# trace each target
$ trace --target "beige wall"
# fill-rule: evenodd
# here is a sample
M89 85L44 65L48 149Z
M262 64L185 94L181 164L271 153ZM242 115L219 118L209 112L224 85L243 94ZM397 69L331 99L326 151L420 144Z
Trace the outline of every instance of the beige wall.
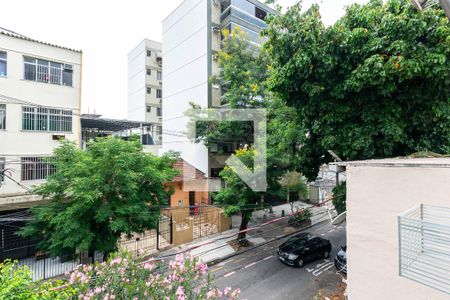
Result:
M450 207L450 163L446 167L440 166L434 167L412 166L347 166L347 232L348 266L348 295L350 300L369 299L409 299L425 299L430 300L449 299L448 295L423 285L399 276L397 216L412 207L421 203L440 206Z

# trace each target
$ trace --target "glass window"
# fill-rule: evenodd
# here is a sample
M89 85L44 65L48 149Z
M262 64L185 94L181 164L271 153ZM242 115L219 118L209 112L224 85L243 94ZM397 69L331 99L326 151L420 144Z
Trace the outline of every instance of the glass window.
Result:
M157 89L157 98L162 98L162 90L161 89Z
M149 113L151 112L151 106L146 106L146 112Z
M1 158L0 156L0 182L3 182L4 180L4 175L3 171L5 170L5 158Z
M161 116L161 108L159 107L157 107L157 116Z
M54 173L56 169L53 163L51 163L52 157L21 157L21 181L40 180L46 179L46 178Z
M73 78L73 66L69 64L65 64L29 57L24 57L24 79L27 80L49 83L61 85L72 86Z
M146 75L151 75L151 69L147 68L146 73L148 74Z
M7 56L6 52L0 52L0 76L6 77L7 75Z
M162 126L157 126L157 134L160 135L162 134Z
M147 57L151 57L152 52L150 51L152 50L147 50L146 53Z
M146 93L149 94L151 94L151 88L149 87L146 88Z
M22 110L23 114L22 119L22 129L32 131L42 131L65 132L72 132L72 112L69 110L54 109L29 107L23 107Z
M161 81L162 79L162 72L161 71L157 71L157 80Z
M255 16L260 19L263 20L266 18L267 14L267 12L257 7L255 7Z
M2 130L6 129L6 104L0 104L0 130Z

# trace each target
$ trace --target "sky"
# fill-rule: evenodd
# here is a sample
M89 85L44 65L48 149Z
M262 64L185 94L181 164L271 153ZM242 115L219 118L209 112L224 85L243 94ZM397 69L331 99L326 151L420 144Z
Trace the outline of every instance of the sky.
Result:
M161 41L162 26L161 21L184 0L79 0L75 1L61 0L15 0L2 2L2 11L5 12L0 19L0 26L22 34L31 38L83 51L82 112L98 113L106 117L124 119L127 113L127 54L145 38ZM345 13L344 7L355 2L364 3L368 0L305 0L303 6L308 7L313 3L319 3L323 20L326 25L331 25ZM279 5L286 6L294 4L298 0L278 0Z

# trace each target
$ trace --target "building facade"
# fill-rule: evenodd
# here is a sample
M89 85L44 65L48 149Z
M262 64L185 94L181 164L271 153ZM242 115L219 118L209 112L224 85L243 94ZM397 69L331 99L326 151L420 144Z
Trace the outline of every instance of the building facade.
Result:
M32 206L36 198L28 192L28 188L43 182L53 171L52 165L48 163L53 151L61 139L73 141L80 146L80 123L82 52L38 41L5 29L0 29L0 171L6 170L0 178L0 210L9 210Z
M337 163L346 167L347 185L347 197L346 201L347 213L347 291L349 299L435 299L448 299L450 290L450 158L400 158Z
M161 125L162 123L162 64L161 43L151 40L145 39L128 54L128 117L129 120L151 123L155 123L155 131L153 134L156 143L160 144L162 131Z
M264 19L268 13L275 13L272 9L260 2L253 0L231 0L227 1L211 0L184 0L163 22L162 53L164 62L163 129L163 151L173 150L181 152L181 156L188 162L210 177L218 166L223 166L224 159L212 160L210 152L204 145L192 143L186 136L188 120L185 114L193 102L203 108L220 107L220 86L212 84L209 79L220 72L215 54L220 50L222 37L222 29L232 30L237 26L247 33L251 41L256 44L260 43L259 31L267 26Z

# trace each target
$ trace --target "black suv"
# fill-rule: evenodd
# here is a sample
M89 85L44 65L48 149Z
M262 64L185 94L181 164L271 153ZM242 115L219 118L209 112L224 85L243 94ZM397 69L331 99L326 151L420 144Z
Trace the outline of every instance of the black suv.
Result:
M278 248L278 258L283 262L288 265L296 267L302 267L306 262L315 260L321 258L328 258L331 252L332 246L330 241L322 238L313 236L309 233L301 233L290 238Z

